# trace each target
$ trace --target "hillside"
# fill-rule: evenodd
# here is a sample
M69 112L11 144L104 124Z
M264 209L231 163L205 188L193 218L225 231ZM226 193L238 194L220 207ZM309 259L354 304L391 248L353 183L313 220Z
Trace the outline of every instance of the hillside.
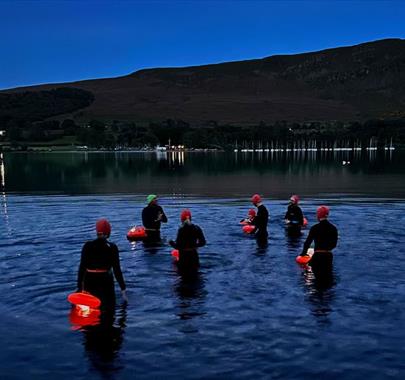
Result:
M212 120L221 123L239 124L268 123L284 120L293 122L339 120L364 120L374 118L405 117L405 39L388 39L353 46L295 55L273 56L261 59L192 67L141 70L123 77L19 88L6 91L13 92L47 90L63 87L73 87L91 92L94 96L94 102L75 117L81 119L107 119L142 121L157 121L169 119L180 119L195 125Z

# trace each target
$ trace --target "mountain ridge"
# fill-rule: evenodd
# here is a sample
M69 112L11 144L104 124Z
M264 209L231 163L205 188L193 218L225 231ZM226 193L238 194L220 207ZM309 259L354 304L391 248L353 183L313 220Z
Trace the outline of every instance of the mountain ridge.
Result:
M212 121L224 124L250 124L284 120L294 122L340 120L363 120L375 118L405 117L405 39L390 38L349 46L325 49L315 52L269 56L264 58L185 67L140 69L125 76L15 88L1 91L2 93L47 90L62 87L73 87L91 92L95 99L92 104L74 115L78 119L128 120L150 122L171 119L179 119L197 125Z

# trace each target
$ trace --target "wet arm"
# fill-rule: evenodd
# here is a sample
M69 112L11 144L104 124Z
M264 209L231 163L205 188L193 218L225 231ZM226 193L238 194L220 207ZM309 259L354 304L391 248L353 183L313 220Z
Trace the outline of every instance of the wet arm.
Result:
M334 235L333 244L332 242L333 246L332 249L333 249L337 246L338 238L338 233L336 229Z
M120 265L118 249L116 249L114 253L113 266L112 264L114 275L122 291L126 289L126 285L124 280Z
M178 230L176 239L175 241L171 240L169 242L170 246L175 249L179 249L178 245L179 239L179 232Z
M206 245L206 240L204 235L201 229L199 227L197 230L197 247L202 247Z
M304 218L303 213L301 209L302 208L298 208L297 213L298 211L298 215L299 223L302 227L304 223Z
M144 208L142 211L142 222L143 226L146 226L147 224L146 216L146 212Z
M301 255L305 255L307 254L307 250L310 248L311 244L312 243L314 239L313 234L313 228L311 228L307 238L304 244L303 249Z
M84 283L85 266L84 261L85 263L85 254L86 248L85 250L86 245L84 245L82 249L81 258L78 271L77 285L77 289L80 291L84 290L83 281Z
M164 223L167 223L168 220L167 217L164 212L162 208L160 208L160 211L162 215L161 216L161 217L160 221Z

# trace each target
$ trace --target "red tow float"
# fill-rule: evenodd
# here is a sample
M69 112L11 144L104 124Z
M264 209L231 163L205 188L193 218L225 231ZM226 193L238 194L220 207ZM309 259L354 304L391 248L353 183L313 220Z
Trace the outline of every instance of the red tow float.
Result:
M145 239L147 236L145 228L140 226L135 226L128 231L127 235L127 239L130 241L139 241Z
M242 231L246 234L252 234L255 230L255 226L251 225L245 225L242 227Z
M311 259L314 253L314 249L310 248L309 248L306 256L302 256L300 255L296 257L296 262L301 265L307 265Z
M73 293L69 294L67 298L69 302L75 305L85 306L90 308L95 309L99 308L101 304L101 300L98 298L86 292L75 292L77 293Z
M179 251L176 249L175 249L171 251L171 254L173 258L175 261L179 261Z

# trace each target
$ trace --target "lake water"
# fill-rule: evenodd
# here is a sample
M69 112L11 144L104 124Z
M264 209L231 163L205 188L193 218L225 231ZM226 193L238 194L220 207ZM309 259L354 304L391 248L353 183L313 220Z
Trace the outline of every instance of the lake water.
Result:
M182 196L239 197L258 192L269 198L288 198L293 192L306 196L318 196L323 195L389 197L405 198L405 188L403 184L405 178L404 151L363 152L291 153L214 153L210 154L198 153L147 153L143 154L131 153L68 153L4 154L5 188L8 193L17 193L102 194L115 194L119 193L140 194L155 193L173 196ZM342 165L349 160L351 165Z
M59 379L226 378L306 379L317 377L331 379L403 379L405 374L404 354L405 322L405 232L403 228L405 211L403 153L396 151L392 154L303 156L299 157L220 154L187 154L183 156L159 157L153 154L116 153L4 154L1 168L0 269L0 332L1 336L0 367L2 379ZM94 222L101 217L108 217L113 229L111 238L120 248L121 264L128 288L129 304L125 306L118 302L113 324L91 329L75 330L69 320L70 308L65 296L74 289L82 244L94 237ZM194 222L203 228L208 244L200 250L201 269L198 278L184 280L175 270L167 244L152 250L127 241L125 237L129 227L140 222L145 193L157 192L170 221L161 231L165 241L175 237L180 210L185 207L192 209ZM339 242L335 253L334 272L327 282L320 283L312 274L294 263L308 231L298 238L287 237L283 225L286 200L293 191L303 195L302 207L310 225L315 224L315 208L323 202L331 206L331 221L339 228ZM270 213L269 247L258 248L255 240L242 235L238 222L250 207L248 196L254 192L262 193Z

